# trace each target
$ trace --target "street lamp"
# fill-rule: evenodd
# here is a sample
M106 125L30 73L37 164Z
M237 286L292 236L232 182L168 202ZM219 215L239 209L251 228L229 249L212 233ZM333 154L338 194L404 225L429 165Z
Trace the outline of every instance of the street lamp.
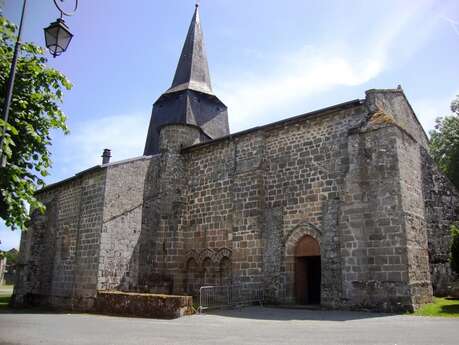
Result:
M61 14L60 18L58 18L55 22L51 23L48 27L44 29L45 35L45 40L46 46L50 52L53 57L59 56L62 52L65 52L73 36L68 27L63 20L63 16L72 16L76 11L78 7L78 0L75 0L74 10L70 12L65 10L59 5L58 0L53 1ZM62 4L65 0L59 0Z
M74 14L78 7L78 0L74 0L75 4L73 10L70 12L63 10L62 5L65 0L54 0L54 2L61 14L60 18L58 19L47 28L45 30L45 37L46 45L53 57L56 57L66 50L73 35L72 35L62 19L63 15L70 16ZM3 151L4 138L6 133L6 126L8 119L14 84L16 71L17 61L20 49L23 23L27 5L27 0L23 0L23 4L18 32L15 45L6 89L7 90L2 112L3 123L1 127L0 140L0 167L2 168L6 166L6 156ZM63 3L60 5L58 2Z
M46 46L49 50L51 54L55 57L59 55L66 50L73 36L63 19L59 18L55 22L51 23L48 27L44 29L45 35L45 40Z

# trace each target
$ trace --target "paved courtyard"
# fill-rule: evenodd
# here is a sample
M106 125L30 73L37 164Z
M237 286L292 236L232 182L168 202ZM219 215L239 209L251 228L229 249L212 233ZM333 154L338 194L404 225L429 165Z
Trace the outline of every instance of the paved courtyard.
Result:
M459 338L459 319L431 318L351 312L299 310L272 308L251 307L236 310L222 311L211 314L198 315L172 320L162 320L116 317L82 314L0 313L0 345L36 345L40 344L59 345L117 345L230 344L311 344L315 345L330 344L385 344L409 345L456 345Z

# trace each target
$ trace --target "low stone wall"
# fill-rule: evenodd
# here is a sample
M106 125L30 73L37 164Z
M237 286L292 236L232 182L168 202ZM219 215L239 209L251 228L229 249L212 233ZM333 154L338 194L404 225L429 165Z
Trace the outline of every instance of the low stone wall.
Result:
M94 308L95 312L103 314L144 317L172 319L192 314L192 296L165 295L159 294L135 293L112 291L98 291Z

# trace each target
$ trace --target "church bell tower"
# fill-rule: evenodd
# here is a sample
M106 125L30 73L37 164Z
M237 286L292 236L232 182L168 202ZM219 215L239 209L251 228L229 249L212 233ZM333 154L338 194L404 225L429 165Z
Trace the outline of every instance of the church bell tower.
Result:
M180 57L171 87L160 96L158 100L154 103L144 152L144 155L153 155L159 153L159 132L162 127L169 124L185 124L199 127L205 140L212 140L229 134L227 107L215 96L212 90L208 65L199 15L199 8L197 4L195 10Z

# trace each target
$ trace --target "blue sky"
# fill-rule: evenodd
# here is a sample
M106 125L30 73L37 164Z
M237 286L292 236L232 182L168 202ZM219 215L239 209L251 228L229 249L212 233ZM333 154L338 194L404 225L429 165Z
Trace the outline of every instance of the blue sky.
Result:
M364 91L373 88L393 88L401 84L426 131L432 129L435 117L449 114L449 103L459 91L459 2L455 0L308 0L202 0L200 10L214 92L228 106L231 133L357 98L364 98ZM55 133L52 149L54 164L47 182L55 182L98 163L103 148L112 148L112 161L142 155L152 104L170 85L194 7L193 0L139 1L113 0L80 0L80 7L75 16L65 19L74 36L67 52L59 57L49 59L49 65L63 71L75 86L66 94L64 108L72 134L65 136ZM24 39L44 45L43 28L59 16L52 0L30 0L24 30ZM0 250L18 246L20 233L10 231L0 224ZM18 22L22 0L6 0L4 15L14 22Z

